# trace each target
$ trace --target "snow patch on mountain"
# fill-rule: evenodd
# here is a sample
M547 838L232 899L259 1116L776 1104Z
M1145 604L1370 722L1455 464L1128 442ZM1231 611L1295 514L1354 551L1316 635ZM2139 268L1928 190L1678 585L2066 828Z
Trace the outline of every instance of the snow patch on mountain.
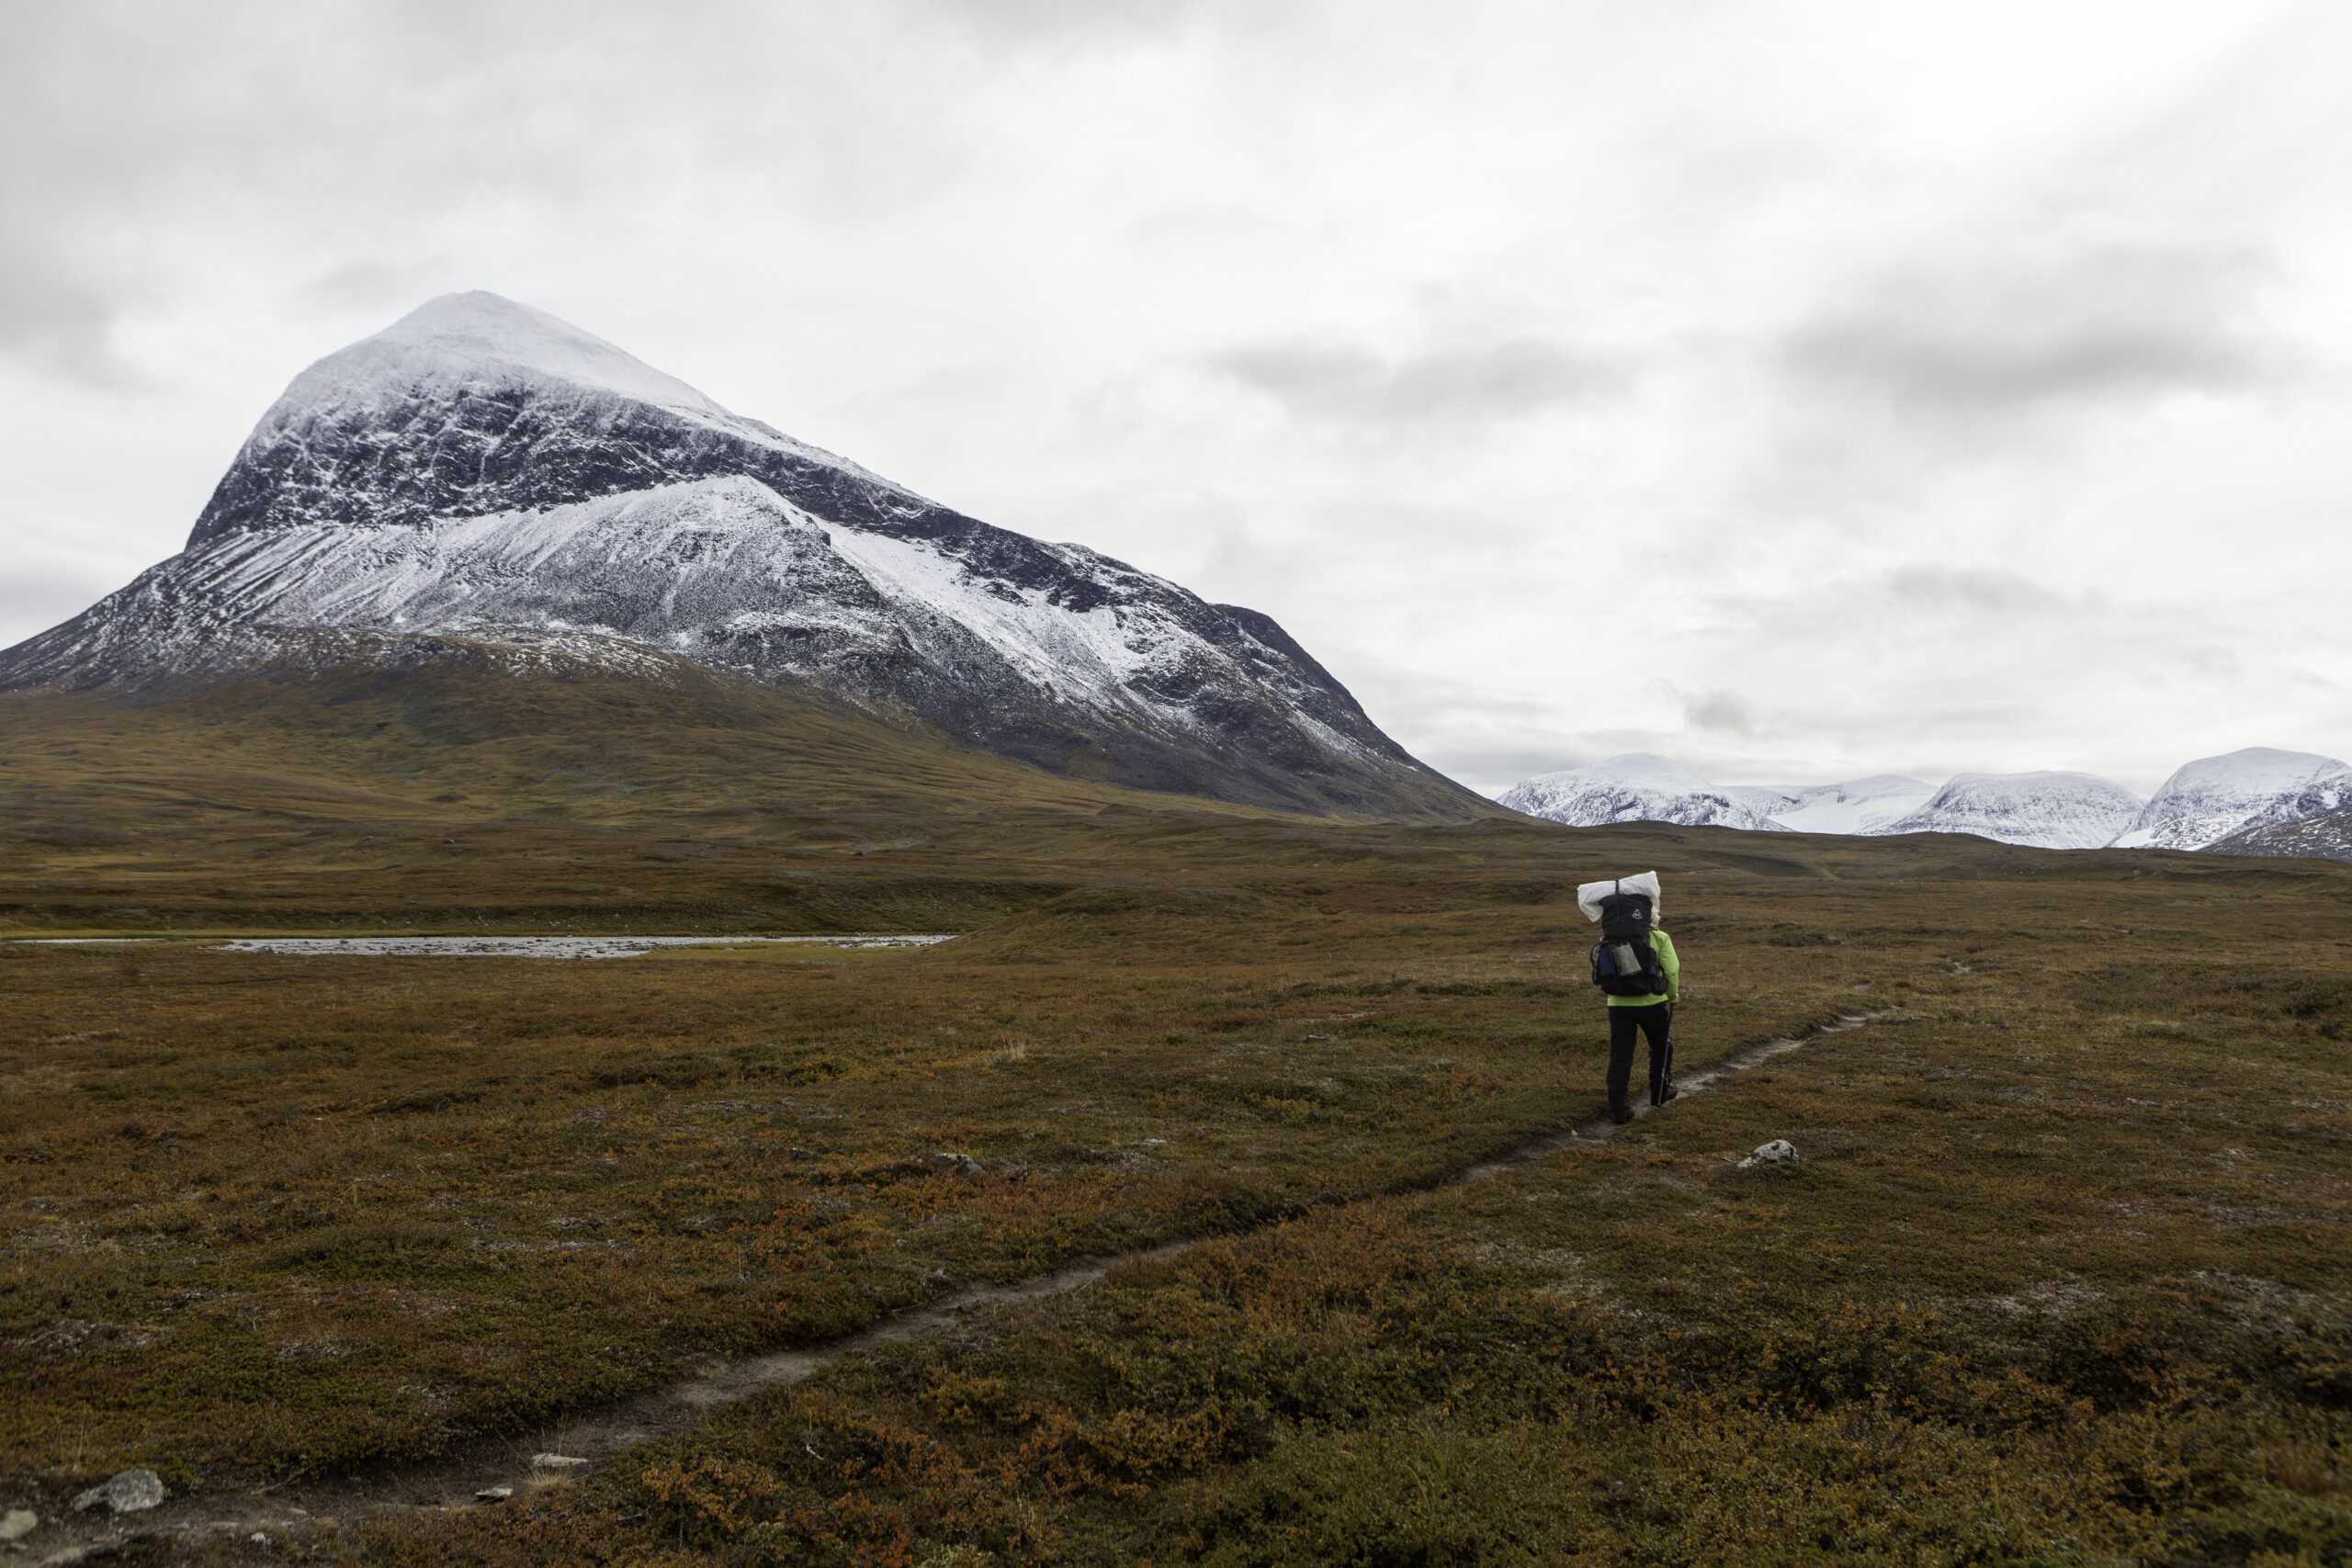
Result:
M103 663L130 636L145 657L191 670L219 627L355 627L452 634L529 626L627 639L757 678L805 677L877 697L854 673L861 661L918 660L944 678L1011 677L1049 700L1196 732L1204 721L1173 689L1198 690L1186 667L1205 666L1231 682L1247 678L1233 658L1185 625L1170 602L1208 609L1174 584L1071 546L1045 546L1084 577L1097 603L1057 604L1053 586L1014 585L983 574L930 542L867 534L817 520L757 480L739 476L673 485L573 505L412 525L314 525L231 536L185 553L97 607L93 637L67 652L72 664ZM1313 739L1351 756L1372 756L1361 743L1318 722Z
M557 317L484 290L437 297L378 333L324 357L291 382L278 407L315 412L368 397L382 402L406 401L420 386L449 385L490 389L513 380L560 381L715 420L735 417L699 390Z
M2245 830L2296 820L2335 808L2352 789L2352 767L2336 758L2257 746L2191 761L2175 772L2115 841L2116 847L2199 850Z
M995 648L1030 680L1067 701L1113 703L1128 694L1129 683L1151 671L1182 633L1161 617L1109 600L1081 607L1057 604L1049 586L1009 584L973 573L966 564L921 541L833 527L826 532L834 549L904 615L932 614L950 619ZM1146 583L1168 591L1175 586L1069 546L1043 547L1078 568L1131 589Z
M1868 835L1884 832L1894 823L1923 807L1935 795L1937 786L1905 775L1882 774L1864 779L1827 784L1802 786L1724 786L1724 793L1792 831L1847 835Z
M377 334L327 355L299 375L258 423L247 446L267 446L297 431L377 414L479 400L550 398L580 406L635 403L659 408L746 441L820 461L870 483L916 497L839 456L795 440L760 422L735 414L685 382L649 366L616 345L553 316L485 290L436 297Z
M1527 779L1498 797L1500 806L1574 827L1629 821L1651 821L1687 826L1719 826L1761 831L1783 831L1780 825L1679 764L1653 753L1628 753L1586 766Z
M1887 834L1927 832L1967 833L2014 844L2063 849L2095 848L2106 845L2140 812L2144 801L2119 784L2088 773L2071 772L2036 772L2003 775L1962 773L1950 780L1925 805L1883 829Z

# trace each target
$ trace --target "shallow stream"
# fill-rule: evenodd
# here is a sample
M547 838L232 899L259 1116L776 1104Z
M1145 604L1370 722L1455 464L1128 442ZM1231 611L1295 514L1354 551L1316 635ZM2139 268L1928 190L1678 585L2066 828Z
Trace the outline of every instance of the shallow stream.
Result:
M853 949L926 947L951 940L955 933L859 935L538 936L384 936L336 938L251 938L205 944L227 951L297 955L460 956L592 959L634 956L663 948L702 945L808 944ZM51 938L19 940L53 944L130 944L168 940L153 938Z

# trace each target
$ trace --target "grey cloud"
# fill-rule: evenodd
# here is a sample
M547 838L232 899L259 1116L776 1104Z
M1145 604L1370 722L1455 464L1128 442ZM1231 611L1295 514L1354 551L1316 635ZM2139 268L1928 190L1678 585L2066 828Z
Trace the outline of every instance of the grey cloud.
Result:
M112 29L70 7L11 6L6 16L7 47L0 49L0 354L54 376L96 383L118 382L125 372L112 347L112 330L128 301L119 269L109 264L102 203L135 162L119 130L103 114L88 113L88 97L78 95Z
M1425 750L1420 759L1451 778L1492 795L1525 779L1577 767L1597 759L1600 753L1589 755L1559 747L1516 747L1488 748L1437 746Z
M1269 344L1232 350L1211 358L1212 367L1283 403L1295 415L1316 421L1385 424L1424 422L1483 422L1520 415L1591 397L1619 379L1613 367L1552 343L1533 338L1518 338L1473 346L1447 347L1404 358L1384 358L1360 349L1306 343Z
M1736 660L1746 690L1764 694L1769 705L1751 733L1706 727L1702 704L1712 694L1691 682L1677 697L1691 730L1665 751L1687 762L1703 746L1764 745L1816 759L1786 779L1826 778L1834 757L1850 775L1896 770L1931 780L1953 771L2082 766L2146 789L2179 761L2289 731L2271 715L2293 710L2281 672L2256 651L2262 644L2216 635L2217 625L2257 625L2263 612L2250 606L2222 614L2190 597L2132 597L2115 586L2038 581L2018 571L1923 561L1878 572L1830 575L1782 592L1709 596L1705 628L1693 633L1679 657L1692 671L1726 671ZM2133 735L2134 752L2113 750L2113 733ZM1770 777L1744 762L1731 777ZM2290 626L2277 640L2295 646Z
M1021 43L1120 36L1164 29L1189 14L1209 8L1197 0L917 0L918 6L977 32Z
M1848 626L1900 628L1926 615L1957 615L1967 620L2063 616L2080 621L2108 613L2095 596L2067 595L2013 570L1917 560L1879 573L1834 577L1785 595L1758 595L1736 592L1709 596L1714 625L1763 635L1775 644L1803 642L1826 620Z
M2182 645L2173 651L2172 661L2177 671L2193 678L2220 682L2241 682L2249 674L2246 661L2237 649L2213 641Z
M332 268L302 286L297 293L304 302L338 310L390 310L401 313L423 299L457 288L459 279L450 264L443 260L406 262L368 259L352 261Z
M1915 417L1972 421L2063 407L2138 400L2178 389L2231 390L2275 376L2284 357L2252 324L2250 307L2262 268L2245 254L2117 248L2038 262L1922 272L1890 279L1855 304L1823 314L1792 333L1781 346L1781 361L1799 377L1835 391L1875 400Z
M795 22L792 9L731 1L669 11L602 0L465 6L444 0L384 0L342 7L286 7L261 0L219 0L203 7L9 6L0 63L0 354L51 374L105 382L119 373L108 346L118 320L192 283L242 243L319 254L323 275L296 299L311 308L378 310L481 277L447 276L430 258L448 239L435 226L481 210L518 231L560 227L622 210L668 188L678 168L725 168L777 201L821 211L868 210L933 189L956 155L946 110L879 116L875 57L899 52L893 91L933 106L969 62L911 51L904 28L912 0L818 28Z
M79 576L50 569L47 562L36 564L18 561L6 574L0 574L0 637L10 643L51 623L54 605L68 596L79 594L94 599L119 582L107 581L94 592L85 593L89 583ZM29 626L28 632L15 632L17 626ZM92 573L89 581L97 581L97 574Z
M2153 606L2132 614L2097 593L2063 593L2014 571L1917 561L1880 572L1828 577L1787 593L1719 593L1707 595L1709 630L1700 635L1720 659L1742 649L1749 660L1800 661L1828 640L1849 648L1857 637L1878 648L1881 656L1870 671L1856 671L1857 680L1880 680L1928 647L1952 648L1948 639L1959 634L1968 650L1962 663L1973 668L2009 649L2018 637L2041 628L2094 639L2148 626ZM1679 705L1691 727L1741 734L1731 722L1740 716L1739 693L1707 691L1686 693L1661 682L1657 695ZM1947 665L1946 671L1963 688L1977 678ZM1771 690L1772 676L1752 677Z
M0 647L9 646L58 622L60 604L79 605L89 604L123 583L148 562L142 559L122 559L111 554L82 554L36 546L14 550L6 571L0 571ZM15 520L0 518L0 527Z
M1916 564L1897 569L1884 579L1884 589L1897 600L1912 606L1953 609L1999 615L2046 615L2065 610L2067 602L2052 591L2017 573L1928 564Z
M60 377L99 384L119 383L129 373L113 348L112 331L123 303L122 291L109 286L96 264L68 246L28 245L20 235L0 236L0 353Z
M1686 722L1696 728L1747 736L1753 733L1756 722L1752 705L1745 695L1735 691L1718 690L1697 694L1684 700L1683 710Z

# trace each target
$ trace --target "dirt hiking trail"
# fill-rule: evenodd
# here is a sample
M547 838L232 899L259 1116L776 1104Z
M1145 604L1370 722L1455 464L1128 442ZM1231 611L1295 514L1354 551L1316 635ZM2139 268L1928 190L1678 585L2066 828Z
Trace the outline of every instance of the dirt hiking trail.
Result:
M45 1568L110 1556L135 1541L164 1536L277 1539L339 1528L381 1509L449 1511L532 1495L567 1483L618 1454L697 1426L723 1408L763 1389L794 1386L857 1351L943 1335L968 1314L1066 1294L1092 1285L1121 1266L1177 1257L1199 1243L1184 1240L1125 1254L1085 1259L1023 1282L969 1287L886 1318L856 1335L807 1348L711 1363L690 1378L512 1437L478 1439L435 1461L379 1467L355 1475L310 1477L241 1492L169 1498L153 1511L124 1517L66 1513L63 1499L80 1485L40 1499L41 1527L17 1550ZM1501 1153L1415 1185L1420 1190L1487 1179L1570 1149L1605 1145L1657 1110L1637 1103L1634 1122L1620 1127L1605 1117L1529 1139ZM1738 1047L1677 1078L1680 1098L1697 1094L1816 1040L1895 1018L1895 1011L1853 1015Z

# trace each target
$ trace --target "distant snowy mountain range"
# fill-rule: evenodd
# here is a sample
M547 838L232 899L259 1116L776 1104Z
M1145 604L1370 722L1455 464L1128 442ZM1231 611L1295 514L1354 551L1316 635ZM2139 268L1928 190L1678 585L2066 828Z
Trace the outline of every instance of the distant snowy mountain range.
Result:
M195 524L186 549L74 618L0 655L0 691L40 686L149 692L253 675L300 682L303 660L392 657L382 650L444 635L563 650L625 676L677 659L770 685L800 687L893 721L921 720L957 739L1056 773L1296 810L1457 821L1492 813L1490 804L1419 762L1373 724L1346 689L1266 615L1216 604L1076 544L1046 543L969 518L751 419L557 318L487 293L445 296L302 372L258 423Z
M1566 824L1584 826L1631 820L1666 821L1682 825L1722 826L1751 830L1781 830L1781 825L1770 819L1737 790L1717 788L1669 759L1650 753L1629 753L1587 768L1547 774L1523 781L1499 798L1499 804L1518 811Z
M1502 806L1571 826L1640 820L1762 830L1877 836L1922 832L1968 833L2012 843L2051 848L2142 847L2352 858L2352 767L2335 758L2262 747L2186 763L2148 800L2094 774L2064 772L1957 775L1939 787L1901 775L1882 775L1838 784L1782 787L1715 785L1660 755L1636 752L1523 781L1499 797Z

